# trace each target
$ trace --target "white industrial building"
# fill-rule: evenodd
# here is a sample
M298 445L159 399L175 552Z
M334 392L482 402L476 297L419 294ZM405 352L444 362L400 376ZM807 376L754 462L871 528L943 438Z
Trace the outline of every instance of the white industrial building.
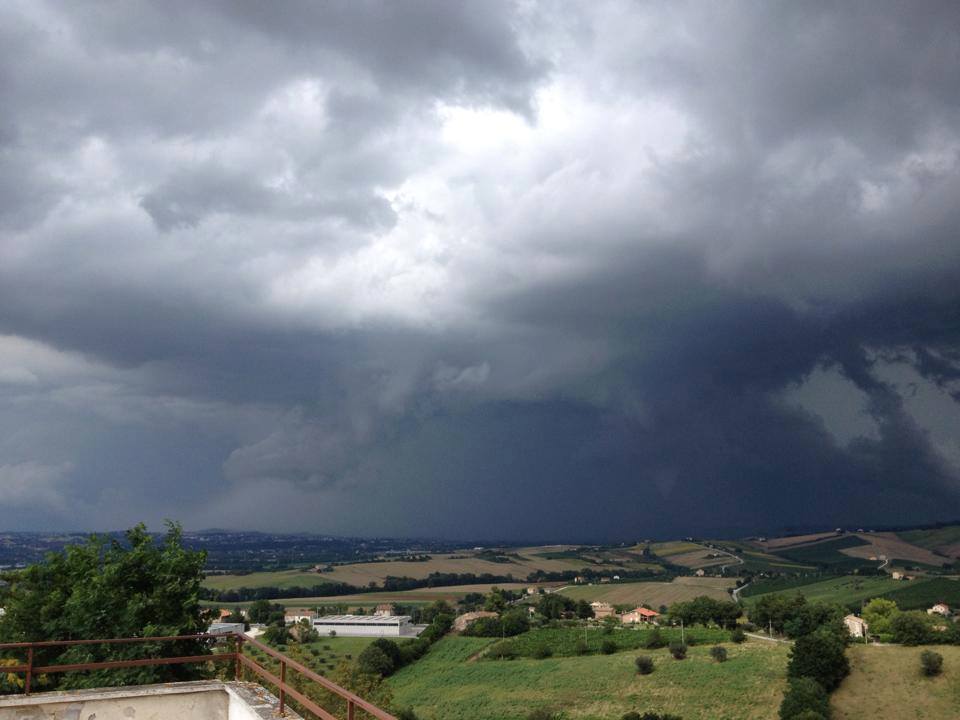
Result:
M350 615L332 615L319 617L313 620L313 627L322 635L328 635L333 631L339 636L365 636L416 637L426 626L411 624L411 616L372 616Z

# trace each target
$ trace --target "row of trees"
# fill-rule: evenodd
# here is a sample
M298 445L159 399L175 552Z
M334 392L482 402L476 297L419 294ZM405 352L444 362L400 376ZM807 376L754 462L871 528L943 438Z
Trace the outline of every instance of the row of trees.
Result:
M704 625L715 624L723 628L732 628L737 624L737 620L742 614L742 609L738 603L732 601L718 600L705 596L700 596L690 601L673 603L669 609L669 618L673 621L682 621L687 625L699 624Z

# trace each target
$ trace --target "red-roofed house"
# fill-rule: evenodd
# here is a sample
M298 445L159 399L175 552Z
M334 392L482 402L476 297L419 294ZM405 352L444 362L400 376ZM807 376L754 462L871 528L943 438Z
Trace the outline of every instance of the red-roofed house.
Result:
M643 607L639 607L629 612L625 613L621 616L622 623L645 623L656 622L660 614L656 612Z

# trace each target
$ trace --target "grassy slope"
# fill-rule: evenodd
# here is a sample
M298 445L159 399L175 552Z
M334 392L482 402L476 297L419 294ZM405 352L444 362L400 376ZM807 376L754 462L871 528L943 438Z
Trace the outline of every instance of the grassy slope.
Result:
M935 603L943 601L952 607L960 604L960 581L944 578L934 578L924 581L917 580L906 582L900 582L895 585L895 589L885 594L885 597L895 600L902 609L919 609L928 608Z
M726 578L682 578L683 582L674 581L670 583L653 582L624 583L571 586L563 590L561 594L576 600L601 601L616 604L627 604L638 605L644 603L656 608L676 602L689 600L701 595L705 595L722 600L729 599L729 594L725 588L733 586L734 581Z
M920 674L919 655L926 648L893 646L877 647L853 646L848 650L852 671L832 697L833 720L945 720L960 717L960 646L939 646L932 648L944 656L944 673L940 678L928 679Z
M487 661L467 662L486 642L472 638L450 637L439 642L425 658L389 679L398 706L412 706L423 720L520 720L537 707L563 709L565 718L585 720L612 720L631 710L673 712L688 720L775 720L783 688L787 649L780 644L748 643L743 646L727 645L731 660L721 665L710 660L708 646L691 647L688 661L674 661L665 650L645 652L655 658L656 671L650 676L638 676L632 663L638 652L539 660Z
M522 634L509 640L520 656L535 657L536 649L547 647L552 651L554 657L572 657L577 655L576 648L577 642L585 639L591 653L599 653L604 640L613 641L620 650L639 649L653 631L647 627L621 627L606 635L600 628L553 628L540 628ZM660 629L662 637L668 642L680 641L682 637L691 644L722 643L729 640L730 632L717 628L698 627L686 628L681 636L681 628L665 627Z
M907 542L925 548L933 550L939 547L952 545L960 542L960 525L955 525L935 529L906 531L897 533L898 536Z

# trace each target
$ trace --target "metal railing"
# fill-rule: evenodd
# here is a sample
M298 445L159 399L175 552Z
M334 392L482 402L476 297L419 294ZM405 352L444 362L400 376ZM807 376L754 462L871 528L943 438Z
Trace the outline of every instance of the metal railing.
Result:
M394 716L274 649L241 633L206 633L193 635L103 639L2 643L0 650L26 650L26 662L18 665L0 665L0 674L24 674L24 693L30 695L34 675L91 670L126 668L144 666L215 662L233 662L235 678L240 681L243 667L278 688L279 713L284 714L288 697L322 720L339 720L336 716L287 683L287 669L293 670L345 701L348 720L355 720L356 709L360 709L378 720L397 720ZM83 645L126 644L195 640L219 640L230 639L235 641L235 651L187 656L146 658L97 662L43 665L34 665L34 651L41 648L64 647ZM250 644L279 662L279 678L243 652L243 644Z

